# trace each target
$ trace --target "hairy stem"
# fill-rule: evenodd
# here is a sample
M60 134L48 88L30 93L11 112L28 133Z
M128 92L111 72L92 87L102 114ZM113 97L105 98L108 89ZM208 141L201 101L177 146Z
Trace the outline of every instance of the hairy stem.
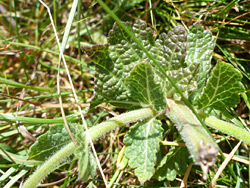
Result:
M149 108L143 108L145 109L141 109L128 112L110 119L105 122L99 124L89 129L89 132L92 140L95 140L107 133L120 126L121 126L140 120L146 119L151 117L155 115L153 110ZM32 188L37 186L39 182L43 179L51 172L62 162L73 153L76 147L75 146L73 142L71 142L56 153L47 161L34 172L24 184L22 187L25 188Z
M170 99L167 100L169 108L166 112L166 115L173 121L179 132L185 142L188 149L191 155L195 162L199 163L200 166L203 172L203 179L207 179L207 174L209 166L211 166L215 163L218 150L217 145L214 140L207 132L203 127L196 117L189 108L185 105L181 103L176 102Z
M64 147L56 153L47 161L44 164L37 168L37 169L29 178L24 184L22 187L25 188L31 188L36 187L39 182L43 179L55 168L62 162L65 160L74 152L75 146L73 142L70 142L69 144Z
M209 116L203 113L200 113L201 117L205 118L204 119L205 124L210 127L220 131L224 133L234 137L240 140L241 140L248 145L250 145L250 132L247 131L233 124L220 120L217 118L213 116Z

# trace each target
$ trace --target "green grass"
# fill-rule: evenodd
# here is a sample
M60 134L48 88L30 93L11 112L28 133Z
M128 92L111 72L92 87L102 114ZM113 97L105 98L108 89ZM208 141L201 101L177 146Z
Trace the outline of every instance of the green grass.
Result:
M25 160L30 146L35 143L26 136L23 130L18 130L17 121L21 121L28 131L36 138L45 133L50 125L64 124L60 108L44 108L42 104L59 104L59 98L57 92L57 79L59 59L59 51L47 11L38 1L22 2L24 1L2 0L0 4L1 8L0 17L0 79L1 93L6 95L0 95L0 155L4 156L0 160L0 187L18 187L31 175L39 161ZM148 25L155 28L156 35L167 31L180 24L188 27L198 21L206 28L212 31L217 40L217 45L214 52L213 64L220 60L230 63L242 73L246 93L242 94L242 100L236 109L228 109L228 115L223 115L215 112L215 115L245 128L249 128L250 74L250 68L249 64L250 58L250 4L245 1L206 0L194 1L150 1L140 0L136 1L103 1L121 21L132 21L138 18L147 21ZM65 57L78 98L80 104L85 104L93 95L95 66L86 55L81 53L80 46L104 43L115 21L112 16L96 2L75 4L71 1L54 1L45 2L50 8L57 31L59 39L62 43ZM122 141L124 133L128 129L125 127L108 134L94 144L108 182L112 180L113 176L117 176L116 158L123 145ZM82 187L105 187L100 173L84 184L77 180L77 161L71 159L58 166L56 170L46 177L42 183L48 187L54 185L60 187L84 185ZM232 160L223 171L216 184L231 187L248 187L250 182L249 153L248 147L242 144L236 152L236 156L245 160L248 164ZM63 64L59 67L60 73L60 87L63 104L69 104L64 110L68 122L82 122L70 88L65 68ZM183 176L179 176L177 180L158 182L154 179L141 186L132 170L127 167L120 171L121 175L116 184L118 188L123 186L132 187L179 187ZM115 114L123 111L114 107L105 104L88 113L87 108L83 108L87 124L91 126L111 117ZM203 182L200 167L193 165L186 184L192 187L205 187L211 182ZM233 149L238 141L218 132L212 132L223 152L228 153ZM218 161L210 171L209 181L212 179L223 161L224 157L218 157ZM166 140L172 140L178 137L174 131L169 129L166 135ZM163 146L162 150L166 153L170 146ZM75 6L76 10L70 14L71 6Z

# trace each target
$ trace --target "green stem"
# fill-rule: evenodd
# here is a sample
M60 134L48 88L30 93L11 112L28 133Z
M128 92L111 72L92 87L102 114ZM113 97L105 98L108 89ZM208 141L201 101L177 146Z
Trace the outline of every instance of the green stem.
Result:
M47 161L41 166L37 168L37 170L30 176L28 180L24 183L23 188L35 188L41 180L45 178L48 174L62 162L68 158L74 151L75 150L75 146L73 142L70 142L69 144L64 147L60 150Z
M145 109L141 109L128 112L110 119L105 122L99 124L89 129L89 132L92 140L95 140L107 133L120 126L126 125L126 124L141 120L148 118L149 118L155 115L152 109L148 108L143 108ZM73 153L76 147L75 146L73 142L70 142L69 144L64 147L56 153L47 161L33 173L25 183L24 182L23 188L31 188L36 187L39 182L43 179L51 172L62 162Z
M166 114L176 126L186 144L187 147L191 155L195 162L199 163L203 172L203 179L208 178L206 177L208 170L209 166L211 166L215 163L217 154L218 153L218 149L217 145L214 140L207 132L200 123L196 117L188 107L182 103L178 102L168 99L167 101L169 108L166 112Z
M224 133L232 136L240 140L241 140L248 145L250 145L250 132L247 131L241 128L236 126L233 124L220 120L213 116L209 116L203 113L200 113L201 117L205 118L204 119L205 124L210 127L220 131Z
M155 115L153 110L150 108L145 108L137 110L136 110L125 113L110 119L102 123L101 123L90 129L89 130L92 141L97 139L103 135L120 126L122 126L129 123L135 122L139 120L143 120L153 116Z

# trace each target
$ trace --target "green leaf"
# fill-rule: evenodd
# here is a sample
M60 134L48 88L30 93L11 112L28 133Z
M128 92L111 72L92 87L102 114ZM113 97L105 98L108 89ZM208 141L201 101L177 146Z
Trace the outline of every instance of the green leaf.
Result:
M185 63L186 50L187 46L187 35L185 29L181 26L177 26L171 31L166 34L162 33L156 41L155 45L151 50L154 55L155 53L156 60L159 61L169 77L170 77L174 80L176 84L181 90L186 97L188 97L189 84L195 86L195 83L192 83L193 76L189 69ZM163 85L163 89L167 91L168 98L173 98L177 100L181 99L180 95L176 92L173 86L168 81L166 77L158 73L161 81L160 81Z
M59 150L66 145L71 142L71 139L64 125L53 125L55 126L51 126L48 132L39 137L35 143L31 146L28 159L33 159L41 161L45 161L46 160ZM73 135L75 134L75 131L73 127L71 126L70 125L70 129Z
M76 149L74 153L77 158L78 158L78 162L79 178L84 182L86 182L88 180L89 176L93 176L92 177L96 174L97 165L96 160L89 148L89 141L87 141L86 136L87 135L82 133L84 133L83 128L82 126L79 126L79 130L77 134L76 135L76 139L79 145Z
M207 30L204 30L203 26L197 23L190 27L188 35L187 44L188 42L187 54L185 59L185 63L189 66L200 64L200 72L203 73L207 72L211 67L211 60L213 51L215 44L215 40L213 39L211 31Z
M215 41L212 36L212 33L208 30L204 30L203 26L197 23L194 24L194 25L190 27L188 34L187 41L188 45L186 54L185 63L189 68L190 72L193 77L193 79L197 81L189 84L189 87L193 85L194 88L190 89L190 91L197 89L197 91L192 93L192 98L199 94L204 86L204 83L207 78L209 70L211 69L211 62L213 51L215 45Z
M163 110L165 109L166 105L164 94L161 90L160 88L160 84L156 84L154 80L154 74L152 71L152 67L150 64L146 63L140 63L132 70L131 74L127 77L126 82L131 92L133 99L140 102L141 106L148 107L148 106L152 107L158 111Z
M157 40L154 36L154 32L143 20L136 20L134 24L127 22L125 24L143 46L162 67L166 72L166 74L174 80L178 88L180 88L185 97L189 97L189 93L193 93L193 97L199 92L193 92L203 85L208 71L211 67L210 63L214 46L214 40L210 31L205 30L200 24L194 24L190 29L188 35L182 26L178 26L166 34L162 33ZM95 95L91 103L91 107L103 102L108 102L126 108L138 108L145 104L145 100L138 99L138 95L134 95L134 91L131 91L131 87L127 85L126 81L134 67L143 62L148 63L155 69L155 80L157 84L160 84L161 90L164 94L166 93L168 98L172 98L179 101L181 97L175 90L175 89L158 67L147 56L127 33L115 23L109 34L108 44L102 45L96 45L92 47L83 47L84 50L96 64L96 76Z
M203 90L201 95L197 100L197 101L199 108L204 108L211 107L222 111L225 110L225 107L234 107L240 102L240 98L238 94L239 93L244 91L244 87L241 82L242 76L238 70L237 70L231 65L227 63L223 62L220 62L216 64L215 68L214 68L211 76L208 80L206 87Z
M131 168L135 168L135 174L138 178L140 182L144 182L152 177L155 171L156 159L156 153L159 152L159 143L162 139L162 133L163 129L161 127L161 122L153 118L152 119L139 122L130 128L129 132L124 136L124 142L127 146L125 151L125 155L129 160L129 164Z
M129 75L130 71L140 62L144 62L144 58L138 48L128 36L117 24L114 24L113 29L109 33L108 44L102 45L98 45L91 47L83 47L84 51L89 55L96 64L96 70L97 74L96 77L95 96L91 102L91 107L103 102L109 102L115 105L123 107L128 107L135 108L136 106L140 106L140 104L132 99L130 92L125 82L125 78ZM153 37L152 33L153 33L152 29L145 30L146 24L144 21L144 25L140 25L136 24L132 27L130 22L126 22L127 27L129 28L139 35L140 32L144 32L144 35L143 35L145 42L148 42L147 36L147 32L151 33L152 38Z
M96 76L95 95L91 103L91 108L102 102L108 102L123 107L137 108L144 104L145 100L139 100L137 95L132 94L131 87L127 85L126 78L129 77L131 72L135 66L142 62L149 63L155 70L155 80L161 87L161 91L171 97L180 99L180 96L176 94L175 89L168 83L167 79L140 48L126 32L115 23L109 34L108 44L102 45L96 45L92 47L83 47L83 49L95 63L97 75ZM175 80L177 85L187 98L189 92L195 90L197 85L193 75L194 71L193 68L198 66L188 66L185 60L187 45L187 34L185 30L182 26L178 26L173 29L173 31L169 31L168 34L162 33L157 40L155 39L153 30L147 26L145 22L141 20L136 20L134 24L127 22L125 24L128 28L155 59L160 62L166 73Z
M184 175L186 170L188 166L188 158L189 154L187 148L185 147L172 147L169 151L164 157L161 161L156 170L156 172L154 176L156 178L160 181L162 181L166 179L171 181L175 180L177 175Z

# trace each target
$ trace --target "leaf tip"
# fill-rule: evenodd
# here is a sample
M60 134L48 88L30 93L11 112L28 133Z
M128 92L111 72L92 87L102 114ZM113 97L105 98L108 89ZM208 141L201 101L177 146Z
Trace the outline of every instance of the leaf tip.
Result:
M101 45L85 46L81 46L81 50L85 53L92 59L94 59L96 57L100 57L101 55L99 54L105 51L109 48L109 43L108 43Z

